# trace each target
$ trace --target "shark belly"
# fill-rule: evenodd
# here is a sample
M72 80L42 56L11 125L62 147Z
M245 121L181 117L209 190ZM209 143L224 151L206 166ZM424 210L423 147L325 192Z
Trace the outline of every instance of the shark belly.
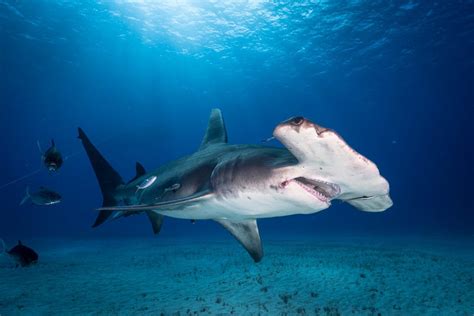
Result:
M228 219L237 220L250 219L267 218L301 214L309 214L321 211L326 208L316 207L312 205L310 199L302 199L300 204L290 203L280 198L277 194L271 195L256 192L252 193L242 194L237 197L229 198L225 198L217 196L202 202L187 206L180 209L170 210L156 210L156 212L166 216L182 219L193 219L197 220L218 219Z

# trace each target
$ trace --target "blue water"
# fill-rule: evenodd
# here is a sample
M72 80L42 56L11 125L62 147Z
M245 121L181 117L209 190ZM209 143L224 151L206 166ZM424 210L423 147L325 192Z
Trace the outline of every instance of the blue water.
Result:
M363 237L376 243L379 238L431 238L456 244L458 240L471 240L474 234L473 176L474 32L474 1L308 1L204 1L182 0L147 1L0 1L0 187L1 202L0 236L10 244L17 240L63 239L184 238L234 242L223 229L213 222L202 222L192 225L188 222L166 218L160 236L153 237L146 216L136 216L107 223L96 229L91 228L102 200L97 182L77 135L77 127L81 126L124 179L132 179L136 160L150 170L197 149L204 134L210 109L219 107L225 117L230 143L259 143L269 137L277 124L291 116L301 115L337 131L355 149L376 163L382 174L389 182L394 206L383 213L361 212L344 203L337 203L321 213L261 220L259 226L264 245L266 240L313 240L323 236L341 238ZM53 188L62 194L63 202L50 207L18 206L27 186L35 188L43 185ZM44 169L20 181L16 180L43 167L36 141L47 147L52 137L67 158L59 173L51 175ZM472 297L472 279L466 286ZM274 140L271 145L282 146Z

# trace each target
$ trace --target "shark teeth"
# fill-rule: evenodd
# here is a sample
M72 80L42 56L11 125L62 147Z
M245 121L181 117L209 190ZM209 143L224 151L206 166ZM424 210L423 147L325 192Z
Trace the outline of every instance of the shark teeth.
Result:
M318 199L323 202L328 203L334 198L340 194L340 188L336 185L325 181L308 179L303 177L299 177L292 180L306 191Z

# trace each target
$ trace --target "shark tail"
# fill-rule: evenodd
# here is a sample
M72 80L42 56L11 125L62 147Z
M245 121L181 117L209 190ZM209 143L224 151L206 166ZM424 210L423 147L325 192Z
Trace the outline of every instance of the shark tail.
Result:
M20 206L26 203L30 198L31 197L29 191L29 186L27 186L26 189L25 195L21 201L20 204Z
M115 196L117 191L118 187L124 183L121 177L95 147L81 128L78 128L79 136L77 137L81 140L87 154L100 186L103 197L103 206L115 206L118 204ZM92 227L97 227L103 223L113 214L114 210L101 210Z

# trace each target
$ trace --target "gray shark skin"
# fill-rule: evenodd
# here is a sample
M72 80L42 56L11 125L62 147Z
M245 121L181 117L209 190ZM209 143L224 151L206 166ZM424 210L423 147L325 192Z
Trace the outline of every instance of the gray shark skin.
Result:
M136 164L136 176L126 183L97 150L83 131L79 127L79 135L97 177L103 196L103 204L93 227L98 226L110 218L116 218L143 213L150 219L154 233L160 232L164 216L194 220L214 220L226 228L245 248L256 263L262 259L263 252L256 219L314 213L328 208L334 199L343 200L361 210L372 212L384 211L393 205L389 195L389 184L380 174L375 164L349 147L339 135L333 131L315 124L302 117L295 117L281 123L274 129L273 136L287 148L281 148L253 145L231 145L227 143L227 134L220 110L214 109L211 113L207 130L199 150L192 154L168 163L148 174L140 163Z

